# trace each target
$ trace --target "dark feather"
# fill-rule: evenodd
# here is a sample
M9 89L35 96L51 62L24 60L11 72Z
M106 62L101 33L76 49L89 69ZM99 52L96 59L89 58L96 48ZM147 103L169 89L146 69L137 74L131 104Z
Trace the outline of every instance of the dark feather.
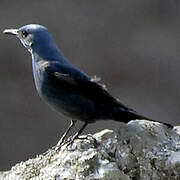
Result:
M101 117L105 116L103 117L106 119L110 118L117 121L126 122L126 123L130 121L131 120L140 119L144 119L152 121L159 122L158 121L150 119L144 116L139 114L135 111L132 109L125 106L121 103L120 104L119 100L110 95L110 94L105 87L105 86L99 83L99 80L94 80L90 78L86 75L82 73L79 74L79 71L76 69L69 69L69 67L64 66L60 65L58 68L57 63L55 67L51 64L47 66L45 70L53 83L57 84L59 86L58 87L71 94L72 92L77 95L82 96L93 102L97 105L98 109L103 109L101 113ZM171 125L163 123L169 127L173 127Z
M58 71L53 72L50 66L46 70L51 78L59 84L59 86L68 92L69 91L82 96L86 97L86 98L101 104L108 104L112 105L121 106L124 108L128 108L120 104L120 103L117 99L110 95L104 86L97 82L90 79L80 78L75 78L79 76L74 76L71 74L58 72Z

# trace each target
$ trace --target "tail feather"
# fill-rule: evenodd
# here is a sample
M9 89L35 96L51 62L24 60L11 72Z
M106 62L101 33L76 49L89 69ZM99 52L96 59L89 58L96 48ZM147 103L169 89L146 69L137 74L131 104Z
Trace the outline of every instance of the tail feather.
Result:
M131 109L123 109L122 111L122 108L118 108L119 109L117 112L117 109L114 111L115 112L111 114L111 119L116 120L114 121L119 121L127 123L132 120L146 120L154 122L158 122L163 124L170 128L172 128L174 127L170 124L166 123L151 119L145 116L139 114L135 111Z

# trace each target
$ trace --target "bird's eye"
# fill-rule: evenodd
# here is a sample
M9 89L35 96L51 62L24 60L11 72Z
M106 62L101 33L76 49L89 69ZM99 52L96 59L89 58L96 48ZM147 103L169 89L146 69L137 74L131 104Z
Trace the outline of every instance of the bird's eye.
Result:
M28 35L27 31L24 31L24 29L21 33L23 38L26 38Z

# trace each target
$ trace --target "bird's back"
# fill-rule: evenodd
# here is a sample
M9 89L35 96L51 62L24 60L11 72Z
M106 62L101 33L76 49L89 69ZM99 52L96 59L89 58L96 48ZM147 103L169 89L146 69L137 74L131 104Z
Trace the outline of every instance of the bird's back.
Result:
M88 76L73 66L66 65L62 64L57 61L50 62L44 60L38 61L33 61L33 69L36 86L39 93L41 97L57 111L67 116L84 121L94 122L97 119L105 119L112 118L112 110L117 112L117 107L121 111L127 111L128 108L122 105L118 100L111 96L105 88L100 84L91 80Z

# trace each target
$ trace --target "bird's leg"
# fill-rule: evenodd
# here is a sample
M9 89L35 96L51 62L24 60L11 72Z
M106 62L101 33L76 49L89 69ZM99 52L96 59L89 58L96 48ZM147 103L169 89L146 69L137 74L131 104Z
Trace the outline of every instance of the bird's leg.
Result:
M75 120L71 120L71 122L69 126L59 141L57 145L58 146L60 146L64 141L66 137L69 133L71 129L75 124L77 121Z
M76 133L68 143L67 146L68 146L74 142L74 140L78 138L78 137L83 131L88 124L86 121L77 133Z
M76 133L72 140L74 141L74 140L78 138L78 137L83 131L88 124L86 121L77 133Z

